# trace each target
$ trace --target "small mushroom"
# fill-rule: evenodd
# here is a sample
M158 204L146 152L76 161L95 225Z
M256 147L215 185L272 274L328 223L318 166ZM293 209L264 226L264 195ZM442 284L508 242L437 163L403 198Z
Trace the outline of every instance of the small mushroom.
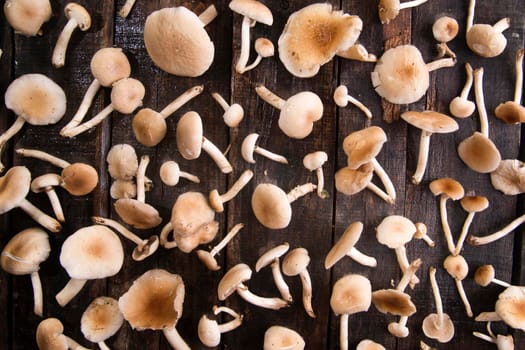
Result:
M357 262L365 266L374 267L378 266L375 258L362 253L355 246L360 237L363 230L363 222L357 221L350 224L345 230L343 234L330 250L326 256L324 263L325 269L329 269L336 263L345 256L348 256Z
M78 3L70 2L65 6L64 11L65 15L68 20L64 28L58 38L52 54L52 65L57 68L63 67L65 63L66 51L73 31L77 28L83 31L87 31L91 26L91 17L87 9Z
M472 334L476 337L497 345L498 350L514 350L514 341L512 335L506 335L508 336L500 335L495 335L492 331L490 326L491 322L487 322L487 327L488 335L477 331L473 331Z
M488 208L489 202L487 198L483 196L464 196L460 201L460 203L463 208L468 214L465 220L453 254L454 255L459 255L462 249L464 242L473 219L476 213L483 211Z
M459 25L456 19L448 16L442 16L434 21L432 28L432 32L434 37L440 44L437 45L439 53L439 57L442 57L446 55L453 58L457 58L456 57L455 53L448 47L447 43L452 40L456 37L459 31Z
M435 242L428 236L427 231L427 227L424 223L420 222L416 223L415 222L416 229L416 233L414 234L414 238L419 239L421 239L425 241L429 247L433 247L435 246Z
M311 301L312 297L312 284L309 272L308 272L307 268L310 262L310 257L307 250L304 248L296 248L287 253L283 260L282 268L285 275L290 276L295 276L299 275L301 280L303 292L302 295L303 305L307 313L310 317L315 318L316 316L313 310Z
M36 330L36 341L37 345L40 350L72 349L79 350L89 350L79 344L71 338L63 334L64 328L60 320L56 318L46 318L39 323Z
M138 159L134 147L128 144L115 144L110 149L106 157L106 161L108 164L108 172L113 179L120 180L130 181L137 175L138 165Z
M372 118L372 114L370 110L361 102L352 96L348 92L348 88L344 85L339 85L335 90L333 96L334 102L340 107L346 107L349 102L361 110L369 120Z
M450 112L454 117L461 118L466 118L472 115L476 107L474 102L468 100L468 95L470 92L473 82L473 71L472 67L469 63L465 63L466 77L466 81L460 95L451 100L449 107Z
M380 344L368 339L364 339L359 342L356 348L356 350L386 350L385 347Z
M390 196L372 182L374 166L370 163L366 163L355 169L353 169L347 166L342 168L335 173L335 186L337 191L347 195L352 195L358 193L366 188L373 192L386 202L390 204L394 203Z
M467 277L469 268L466 260L460 255L455 256L449 255L444 261L443 266L450 276L454 278L458 292L463 303L468 317L472 317L473 315L471 308L470 303L463 287L462 280Z
M525 222L525 213L512 221L501 229L491 234L482 236L472 236L472 235L468 237L468 243L475 245L483 245L491 243L499 239L504 237L515 230L518 226Z
M500 55L506 47L507 41L502 32L510 27L510 17L503 18L492 26L487 24L473 24L475 12L476 0L470 0L468 10L466 25L466 41L469 48L475 53L483 57L491 58Z
M490 283L494 283L501 286L506 288L510 287L510 284L499 279L495 278L495 270L493 266L489 264L485 265L482 265L477 268L474 275L474 279L477 284L483 287L487 287Z
M312 131L314 122L320 120L323 115L323 104L318 95L310 91L302 91L284 100L269 90L264 85L260 84L255 87L256 93L265 101L274 107L280 110L280 114L278 123L279 127L287 137L298 139L305 139Z
M242 106L237 103L229 104L219 93L215 92L211 95L224 110L223 118L224 122L228 127L233 128L237 127L244 118L244 110Z
M303 338L300 334L293 330L289 328L282 326L270 326L265 332L264 337L263 350L303 350L305 346L305 342Z
M180 170L178 163L174 161L166 161L161 165L159 173L161 180L165 185L170 186L174 186L178 184L180 178L185 178L195 183L200 183L200 179L194 175Z
M290 293L289 288L286 282L283 277L280 267L279 262L279 258L287 252L289 248L289 244L286 242L282 244L274 247L263 254L259 258L256 263L255 270L258 273L264 266L271 265L273 279L281 295L282 299L286 300L290 303L294 301Z
M514 99L513 101L508 101L504 103L500 103L496 108L494 112L495 116L509 124L515 124L525 122L525 107L521 105L521 101L523 88L523 69L524 49L518 49L516 53L515 62L515 67L516 75Z
M4 12L5 18L15 32L29 37L43 34L42 25L50 19L52 15L52 8L49 0L7 0L4 4Z
M366 48L361 44L354 44L345 50L339 51L336 54L337 56L349 59L365 62L377 62L377 56L368 52Z
M215 258L215 257L238 233L244 226L244 224L240 223L234 226L217 245L212 248L210 252L203 250L197 250L196 253L199 259L209 270L216 271L220 270L220 266Z
M234 198L248 183L253 177L253 170L248 169L243 172L235 182L226 193L220 195L217 189L212 190L209 195L209 201L212 208L217 212L224 212L224 204Z
M501 160L498 166L490 175L491 182L494 188L507 195L516 195L525 192L525 167L523 162L517 159L504 159L506 160Z
M122 314L118 306L118 301L114 298L102 296L96 298L90 303L81 316L81 330L85 338L90 341L98 344L101 349L109 349L105 343L105 341L116 333L122 326L124 319Z
M254 69L257 65L258 66L262 59L274 56L275 50L273 43L269 39L261 37L256 39L254 45L255 52L257 53L257 56L253 62L245 67L242 71L237 73L243 74L247 71Z
M426 316L422 324L422 329L427 337L438 340L441 343L447 343L454 337L454 325L448 314L443 313L443 307L438 284L436 278L436 269L433 267L429 267L429 273L430 281L436 306L436 313L432 313Z
M261 155L271 160L284 164L288 164L288 160L283 156L276 154L265 149L256 144L260 134L252 133L245 137L242 143L241 148L241 154L244 160L250 163L255 163L253 156L254 153Z
M65 218L64 216L63 209L58 196L53 187L61 184L61 177L56 174L48 173L35 178L31 182L31 192L38 193L45 192L49 200L54 213L56 218L60 222L65 222Z
M136 184L132 180L126 181L128 180L114 180L111 185L110 190L110 194L111 198L117 200L123 198L136 198Z
M396 18L401 10L408 8L415 7L425 3L425 2L429 0L416 0L408 1L401 3L400 0L380 0L378 8L379 17L382 24L388 24L392 20Z
M198 336L203 344L209 347L215 347L220 344L221 334L234 330L242 324L243 316L239 314L230 308L223 306L219 307L215 305L213 308L213 315L205 314L199 319L198 328ZM219 324L216 318L222 312L226 313L234 317L234 319L225 323Z
M318 179L317 186L317 195L321 198L325 199L329 196L328 192L324 189L324 179L322 165L327 161L328 157L326 152L321 151L317 151L307 154L303 159L303 166L307 169L311 171L316 171L317 181Z

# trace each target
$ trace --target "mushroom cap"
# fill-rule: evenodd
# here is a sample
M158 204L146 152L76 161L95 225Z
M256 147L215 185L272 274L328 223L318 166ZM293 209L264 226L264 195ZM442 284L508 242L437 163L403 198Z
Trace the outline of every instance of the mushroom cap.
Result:
M61 247L60 262L71 278L88 280L91 279L98 279L112 276L118 273L122 266L124 258L123 248L119 237L111 230L105 226L97 225L92 225L78 230L67 238Z
M388 49L378 60L372 74L372 83L377 93L390 102L396 104L409 104L417 101L424 95L428 88L429 84L429 73L424 61L419 50L415 46L409 45L401 45L394 48Z
M422 329L425 335L429 338L435 339L442 343L446 343L450 341L454 336L455 331L453 322L448 314L444 313L442 315L442 323L439 327L439 315L435 313L431 313L424 318L422 325Z
M388 24L392 20L398 16L400 9L400 0L380 0L378 7L378 13L380 20L382 24Z
M475 133L461 142L458 146L458 155L467 166L473 170L480 173L488 173L494 171L498 166L501 160L501 156L499 151L492 141L489 138L478 132Z
M180 195L173 206L170 220L176 235L184 237L192 236L202 228L214 222L215 215L215 211L210 207L206 198L201 192L187 192Z
M403 216L397 215L391 215L384 218L376 228L376 236L379 242L380 243L394 249L404 246L407 243L412 239L417 230L415 224L409 219Z
M219 224L217 221L213 221L200 227L192 234L188 236L183 233L178 232L174 230L174 240L179 250L185 253L189 253L199 245L211 242L216 236L219 229Z
M23 166L12 166L0 179L0 214L5 213L18 206L25 198L30 190L31 178L31 174L27 167Z
M254 44L254 48L257 54L264 58L270 57L274 56L275 53L275 49L273 43L269 39L261 37L256 39Z
M256 186L251 199L251 204L254 214L260 223L264 226L271 229L279 229L287 227L290 222L292 214L292 209L286 194L282 189L275 185L268 183L264 183Z
M372 181L373 175L373 166L371 163L367 163L354 170L347 166L339 170L335 174L335 186L337 191L342 193L346 195L352 195L361 191Z
M449 109L452 115L459 118L466 118L470 116L474 111L476 107L474 102L456 95L451 101L449 105Z
M43 230L39 228L28 228L18 233L12 237L2 250L0 258L0 264L3 270L15 275L24 275L33 273L39 271L39 265L48 258L51 250L47 233Z
M37 345L40 350L65 350L69 349L66 337L62 333L64 329L62 324L59 319L53 318L48 318L41 321L38 325L36 331L36 339Z
M352 16L341 11L333 10L332 5L328 3L317 3L305 7L290 15L278 41L279 58L289 72L298 77L312 77L318 73L320 66L330 61L338 51L346 50L356 42L362 30L363 22L358 16Z
M506 324L515 329L525 330L525 287L519 286L510 286L503 291L499 296L495 306L495 310L498 315Z
M500 55L504 50L508 41L503 34L497 31L490 24L474 24L466 34L466 41L469 48L475 53L483 57L491 58Z
M244 111L243 107L239 104L238 103L234 103L230 105L230 107L224 112L223 116L223 119L226 125L231 128L237 127L240 123L244 117Z
M252 274L252 271L249 266L243 263L241 263L236 265L229 269L219 282L217 291L219 300L224 300L236 291L238 285L250 279Z
M270 326L266 331L264 335L264 339L263 350L303 350L305 346L305 342L303 338L300 334L293 330L289 328L281 326Z
M310 257L307 250L304 248L296 248L287 253L287 254L284 258L282 264L282 270L285 275L290 276L294 276L298 275L306 270L310 262Z
M340 107L345 107L349 104L348 97L348 88L344 85L339 85L334 91L333 98L335 103Z
M92 166L84 163L73 163L62 170L61 174L62 180L61 186L71 194L77 196L82 196L88 194L94 190L98 183L98 173Z
M302 139L308 136L312 132L314 122L322 118L323 112L323 104L318 95L310 91L303 91L292 96L287 100L281 110L278 122L279 128L289 137L298 139Z
M177 148L183 157L188 160L192 160L199 157L202 149L203 137L203 124L200 115L194 111L188 111L179 120L176 130L176 136Z
M525 167L524 163L516 159L507 159L501 161L497 168L492 172L490 174L491 182L493 187L507 195L514 195L525 192Z
M220 344L221 337L221 333L216 319L213 314L203 314L199 320L198 325L198 336L201 342L205 345L209 347L214 347Z
M167 132L167 126L164 117L160 113L149 108L143 108L135 115L132 121L132 128L136 139L142 144L148 147L153 147L159 144L164 138Z
M415 127L431 133L450 133L458 130L459 126L455 120L448 116L444 114L434 111L426 110L421 112L415 111L408 111L401 114L401 118L411 125Z
M91 26L91 17L89 13L86 8L77 3L71 2L65 5L64 11L65 15L68 20L74 19L77 24L78 28L82 31L88 30Z
M350 224L345 230L343 234L330 250L327 255L324 262L325 269L329 269L337 262L347 254L355 245L359 239L363 230L363 222L357 221Z
M203 24L199 17L187 8L180 6L178 7L164 8L153 12L147 17L144 28L144 44L149 55L155 64L163 70L173 75L189 77L196 77L201 75L208 70L212 63L214 58L214 45L205 29Z
M488 208L489 204L487 197L483 196L478 196L472 195L474 196L467 196L463 197L460 201L460 203L463 209L468 212L480 212Z
M350 274L342 277L334 283L330 303L331 307L335 314L352 314L369 310L372 299L371 285L369 279L361 275L355 274Z
M383 289L372 292L372 301L374 305L380 312L400 316L410 316L416 312L416 308L414 304L411 300L410 295L401 291L394 289Z
M94 299L88 306L81 316L81 330L85 338L92 342L97 343L104 341L114 335L119 330L123 323L124 319L118 305L118 301L115 299L110 297L102 296Z
M183 304L185 296L185 288L183 280L179 275L170 273L162 269L153 269L146 272L134 281L128 291L119 298L118 304L123 316L129 323L133 329L142 330L148 329L153 330L161 330L175 327L183 312Z
M41 33L41 26L50 19L52 15L52 8L49 0L7 0L4 4L4 14L7 21L16 32L26 36L35 36Z
M459 31L459 25L456 19L448 16L442 16L437 19L434 23L432 27L432 32L434 37L438 42L442 43L446 43L454 39L457 35Z
M269 250L259 257L256 263L255 267L255 271L258 272L264 267L272 263L277 259L279 258L287 252L289 248L289 243L286 242L282 244L277 246L276 246Z
M444 259L443 266L448 273L456 280L461 280L465 279L468 274L469 269L468 264L463 256L459 255L455 256L449 255Z
M179 182L180 176L180 168L177 162L173 161L165 161L161 166L159 172L160 177L162 181L165 185L171 186L175 186Z
M495 109L494 113L496 117L500 119L509 124L516 124L525 122L525 107L513 101L507 101L507 102L499 104Z
M196 251L197 256L202 263L210 270L212 271L216 271L220 270L220 266L215 258L209 251L201 250L200 249Z
M241 154L244 160L250 163L255 163L253 156L254 151L256 146L257 139L259 138L259 134L255 133L254 133L247 135L244 139L241 146Z
M273 23L273 16L271 10L261 2L254 0L232 0L229 4L229 8L233 11L244 16L249 18L255 21L271 26Z
M110 188L110 194L111 198L115 199L126 198L136 198L136 185L133 181L123 180L114 180Z
M368 339L364 339L357 344L356 350L385 350L385 347L380 344Z
M130 76L131 72L131 67L128 58L123 52L121 48L108 47L100 49L93 55L90 65L91 72L101 85L105 87L110 87L115 82Z
M25 74L14 80L8 87L4 97L6 107L14 112L17 116L21 117L27 122L32 125L45 125L57 123L62 118L66 111L66 96L62 88L52 80L45 75L36 73L37 74Z
M485 287L489 285L495 277L495 270L493 266L489 264L485 264L487 265L482 265L477 268L474 275L474 279L477 284L483 287Z
M350 133L343 141L343 149L348 158L347 164L350 168L355 169L359 168L362 165L369 162L377 156L381 150L383 145L387 141L387 137L383 129L377 126L374 126L366 128Z
M111 103L114 109L119 112L125 114L130 114L138 107L142 105L145 94L145 87L139 80L132 78L125 78L113 83L111 91Z
M113 179L124 180L132 180L136 175L138 167L138 159L135 150L131 145L127 144L115 144L110 150L107 155L106 160L108 164L108 170L110 175Z
M328 156L325 152L321 151L317 151L307 154L303 159L303 164L305 168L311 171L313 171L317 169L322 167L324 163L328 160Z
M34 178L31 182L30 188L32 192L36 193L40 193L47 190L51 187L58 186L62 183L62 178L60 175L53 173L47 173Z
M146 229L158 226L162 221L162 220L157 209L146 203L130 198L120 198L114 204L115 210L124 222L138 229Z
M396 337L400 338L404 338L408 337L409 333L409 329L405 325L398 322L392 322L390 323L389 323L387 328L390 334L391 334Z
M464 197L464 189L462 185L457 181L451 178L441 178L432 181L429 185L429 189L435 196L442 195L446 196L452 199L452 200L456 200L460 199Z

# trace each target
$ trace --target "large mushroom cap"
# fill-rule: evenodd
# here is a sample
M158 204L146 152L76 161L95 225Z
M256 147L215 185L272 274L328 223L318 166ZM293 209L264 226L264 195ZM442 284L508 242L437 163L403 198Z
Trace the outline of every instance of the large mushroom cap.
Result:
M244 16L248 17L256 22L259 22L271 26L273 23L273 17L272 13L269 8L262 3L256 0L231 0L228 6L231 10Z
M507 40L503 34L493 28L493 26L486 24L477 24L472 26L470 30L466 34L467 45L472 51L481 56L491 58L500 55L504 50L507 44Z
M305 342L303 338L300 334L293 330L289 328L281 326L272 326L267 329L264 335L264 341L263 350L303 350L305 346Z
M525 122L525 107L513 101L508 101L498 105L495 109L494 113L496 117L500 119L509 124L514 124L521 123Z
M217 291L219 300L225 300L229 296L235 292L239 284L250 279L252 274L252 271L249 266L243 263L241 263L234 266L223 276L218 285Z
M285 275L290 276L294 276L298 275L307 268L311 260L307 250L304 248L295 248L286 255L283 261L282 266L282 270Z
M178 320L182 315L185 292L185 287L182 279L179 275L170 273L161 269L154 269L146 272L134 281L129 290L120 297L118 302L120 310L133 329L142 330L146 329L155 330L161 330L175 327Z
M23 275L30 274L39 270L39 265L48 258L51 249L47 233L39 228L30 228L21 231L11 238L2 251L0 259L0 264L3 270L15 275Z
M63 169L61 174L62 180L61 186L70 193L76 196L82 196L88 194L95 188L98 183L98 172L91 166L84 163L74 163Z
M408 218L398 215L391 215L384 218L380 224L376 227L376 235L379 242L393 249L401 247L410 241L413 237L417 230L415 224Z
M335 314L352 314L369 310L372 299L371 285L369 279L363 276L356 274L350 274L341 278L334 284L330 302L331 307Z
M31 172L24 166L14 166L7 171L0 179L0 214L7 212L15 207L17 207L20 202L24 200L30 189L31 179Z
M416 308L409 295L403 292L393 289L383 289L372 292L372 301L374 305L379 311L383 313L387 313L399 316L410 316L416 312Z
M281 110L278 123L279 127L288 137L300 139L304 138L310 134L313 128L313 123L321 118L323 114L323 103L317 94L309 91L303 91L292 96L287 100Z
M501 161L496 169L490 175L492 185L498 190L508 195L516 195L525 191L525 168L524 163L516 159L507 159Z
M162 220L157 209L146 203L130 198L121 198L115 202L114 206L117 213L122 219L123 221L132 226L139 229L146 229L158 226L162 221Z
M475 195L471 196L467 196L463 197L460 201L460 203L463 209L468 212L480 212L484 210L489 207L489 202L487 198L483 196Z
M448 314L442 314L441 324L439 324L440 318L438 314L432 313L427 316L423 321L422 325L422 329L425 335L430 338L435 339L442 343L446 343L450 341L454 336L455 332L454 325Z
M325 3L317 3L305 7L290 16L278 41L279 57L288 71L297 77L312 77L319 71L320 66L328 62L335 56L336 52L346 50L355 43L361 32L363 23L359 17L346 14L341 11L334 11L331 4Z
M44 125L53 124L59 121L65 113L66 109L66 96L62 88L49 78L42 74L25 74L14 80L7 89L5 95L5 101L6 107L10 109L18 116L24 118L24 120L32 125Z
M363 222L357 221L347 227L343 234L330 250L325 259L324 264L325 268L328 269L334 265L338 261L346 255L357 242L359 239L363 230Z
M279 229L287 227L290 222L292 214L292 210L286 193L276 185L266 183L257 185L252 195L251 203L254 214L260 223L265 226L272 229Z
M164 117L160 113L149 108L143 108L135 115L132 121L132 129L137 140L142 144L148 147L154 147L163 140L167 132L167 126Z
M383 129L377 126L373 126L350 133L343 141L343 149L348 158L348 166L353 169L357 169L362 165L369 162L378 155L381 150L383 145L387 140L386 134Z
M4 4L4 12L6 19L16 32L28 36L35 36L41 33L41 26L50 19L52 15L52 8L49 0L7 0Z
M179 120L176 131L176 137L177 147L182 156L186 159L191 160L195 159L199 157L202 149L203 126L201 118L197 112L189 111L182 116Z
M170 221L176 234L182 236L190 236L196 233L201 228L213 222L214 222L215 212L209 205L205 196L199 192L186 192L179 196L172 208L171 217Z
M214 58L214 46L204 27L199 17L187 8L181 6L179 7L164 8L150 14L147 18L144 27L144 44L149 55L155 64L163 70L169 73L179 76L194 77L199 76L206 72L212 63Z
M123 53L121 48L114 48L110 47L100 49L94 54L91 60L90 67L92 73L102 86L107 87L111 86L116 81L129 77L131 73L131 67L129 61L124 53Z
M501 156L499 151L493 142L489 138L478 132L475 132L474 134L462 141L459 145L457 150L459 156L466 165L473 170L480 173L488 173L494 171L498 166L501 160Z
M448 116L444 114L430 110L426 110L421 112L415 111L408 111L401 114L401 118L407 122L415 127L431 133L448 133L456 131L459 129L459 126L455 120Z
M66 337L62 333L64 329L62 324L59 319L53 318L48 318L41 321L37 327L36 332L36 339L37 345L40 350L65 350L69 349Z
M432 193L436 196L441 195L445 195L453 200L457 200L464 197L464 189L462 185L457 181L451 178L445 178L447 177L434 180L429 184L429 188Z
M130 114L138 107L142 105L143 99L145 95L145 87L139 80L132 78L125 78L113 83L111 91L111 103L116 111L125 114Z
M95 299L90 303L82 315L81 320L81 330L85 338L92 342L97 343L104 341L112 336L119 330L123 323L124 318L119 308L117 299L102 296Z
M339 170L335 174L335 184L336 190L346 195L352 195L361 191L366 188L368 184L372 181L373 173L373 166L371 163L367 163L354 170L347 166Z
M519 286L511 286L499 295L495 308L497 314L506 324L513 328L518 329L525 330L525 287Z
M138 168L138 159L135 150L131 145L127 144L115 144L110 150L107 155L106 160L108 164L108 170L111 177L115 179L126 180L132 180L136 176Z

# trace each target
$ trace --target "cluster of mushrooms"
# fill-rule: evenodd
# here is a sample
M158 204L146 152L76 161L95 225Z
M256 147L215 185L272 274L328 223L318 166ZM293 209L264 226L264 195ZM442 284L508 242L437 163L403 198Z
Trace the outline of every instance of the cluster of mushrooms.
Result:
M245 226L239 222L210 251L198 247L214 241L220 229L216 216L253 179L253 170L245 169L227 192L212 191L207 195L194 191L180 194L173 204L170 220L165 224L157 209L145 201L152 184L146 173L150 158L146 155L138 156L130 144L117 144L108 152L107 163L112 182L110 194L120 221L93 215L93 225L79 229L67 238L60 249L60 262L71 279L55 296L59 305L65 308L89 280L111 277L119 272L126 258L119 234L136 244L131 257L138 262L152 256L160 247L194 253L211 272L222 269L215 257ZM357 41L364 25L359 17L335 10L328 3L316 3L298 10L290 16L278 41L278 58L292 75L303 78L315 76L322 66L337 56L375 64L370 80L379 96L394 104L410 104L423 98L429 86L430 71L455 65L458 57L446 44L458 34L458 23L451 17L439 17L432 28L440 58L428 64L414 45L403 45L387 50L378 58ZM76 113L59 134L70 139L95 127L112 113L133 114L132 131L137 141L146 147L156 147L167 135L166 119L206 90L200 85L188 89L159 112L141 105L146 89L140 81L131 77L131 65L121 48L102 48L93 55L90 68L94 78ZM417 272L425 257L408 260L405 247L414 238L424 240L430 248L436 244L427 234L426 225L399 215L389 215L376 225L377 242L394 249L402 276L395 288L373 290L369 279L361 274L346 274L333 285L330 306L340 316L340 349L348 349L348 315L367 311L372 303L381 312L401 317L387 326L394 337L408 337L407 319L418 310L405 289L419 284ZM81 318L81 329L86 339L108 350L104 341L116 333L125 320L136 330L161 330L173 349L190 349L176 329L186 292L182 276L155 268L142 274L118 300L103 295L91 302ZM20 207L49 232L59 232L66 217L55 189L60 186L73 196L89 195L98 185L98 173L91 165L64 160L40 150L16 149L21 156L39 159L62 169L60 174L52 173L33 178L26 166L13 166L0 177L0 214ZM150 14L144 22L144 45L152 61L162 70L179 77L197 77L205 73L213 63L215 48L205 28L219 13L213 5L198 15L183 6L164 8ZM461 94L450 102L450 113L457 118L468 118L477 109L480 119L480 130L460 143L456 152L466 165L476 172L490 174L493 186L509 196L525 192L523 164L517 159L502 160L498 150L490 139L483 93L483 69L465 64L467 80ZM443 268L454 280L468 316L473 316L462 282L468 275L468 263L461 254L464 242L479 245L488 244L509 234L525 220L525 214L493 234L479 237L468 233L475 215L489 207L485 196L465 194L462 184L448 177L430 181L430 191L439 198L440 221L450 255L443 262ZM312 284L308 269L311 260L307 249L283 243L269 249L256 260L255 272L270 265L279 297L255 296L244 283L252 278L252 268L242 262L227 270L216 288L219 302L234 294L259 307L277 310L289 306L294 300L284 276L299 276L303 286L302 301L306 314L315 319ZM395 186L376 158L388 137L378 125L351 132L341 144L348 164L335 173L335 189L348 197L367 188L391 205L397 201ZM60 86L43 74L26 74L11 82L5 94L5 105L17 115L15 123L0 136L0 152L25 123L42 126L60 122L66 111L66 95ZM323 165L330 156L320 149L303 157L304 171L315 171L317 182L301 184L287 192L272 183L257 183L250 201L255 218L267 229L284 229L292 222L292 202L315 191L320 201L329 196L324 186ZM1 268L14 275L31 275L35 315L44 316L42 288L38 272L41 264L49 257L51 249L46 231L36 226L15 234L1 251ZM280 110L278 125L284 135L297 141L308 137L323 114L323 101L312 91L300 91L284 99L259 83L254 90L263 101ZM512 328L525 330L524 318L515 316L525 299L525 288L497 280L492 265L478 267L474 278L481 287L493 282L505 287L492 311L477 315L476 321L487 322L487 334L476 331L473 335L496 344L499 349L514 349L512 335L494 335L490 322L502 321ZM255 60L249 64L251 47L250 28L258 24L273 25L272 11L258 0L232 0L228 8L243 17L240 54L233 66L239 75L255 68L263 58L275 55L273 43L265 37L254 40ZM222 151L204 136L203 120L195 110L178 116L176 139L178 151L185 160L194 160L205 150L224 175L234 170ZM405 111L400 118L422 131L418 159L411 181L417 185L424 179L431 134L458 131L458 122L439 111ZM511 26L507 17L492 25L474 23L475 0L470 0L466 30L467 45L474 53L487 58L499 56L507 46L503 32ZM52 17L50 0L7 0L3 6L6 18L17 33L27 36L42 35L41 25ZM242 326L244 316L227 306L215 305L198 321L198 337L205 346L219 346L222 334ZM354 221L326 255L324 266L329 270L346 255L364 266L375 268L379 261L355 248L363 230L363 222ZM427 316L421 325L425 335L443 344L454 337L454 321L444 312L436 276L437 267L430 267L428 272L437 311ZM75 3L69 3L64 10L68 21L57 42L51 61L55 68L65 66L68 42L75 28L85 31L91 27L90 11ZM521 104L523 77L523 48L515 54L516 86L514 99L497 106L495 116L513 125L525 121L525 109ZM35 332L39 349L85 348L63 334L62 322L52 317L42 320ZM303 349L306 345L299 332L283 326L272 326L265 332L264 349ZM242 148L229 150L240 153L248 165L256 162L255 154L285 165L289 159L259 145L257 132L243 136ZM176 160L168 160L158 170L164 186L176 186L181 178L200 184L200 177L181 170ZM215 91L211 95L224 110L223 121L229 128L237 128L245 116L241 102L229 103ZM459 201L468 215L455 243L447 218L447 200ZM380 0L378 12L381 23L393 22L401 9L424 4L426 0L404 2ZM372 121L372 112L342 85L334 90L333 101L341 108L353 103ZM100 87L111 88L111 103L87 122L83 122ZM47 193L54 215L45 214L26 199L29 191ZM361 350L385 348L366 338L356 348ZM158 228L159 233L145 239L131 230ZM123 18L130 14L134 1L128 0L119 13ZM298 29L306 26L321 32L316 36ZM384 190L372 182L374 173L381 180ZM475 103L467 99L474 84ZM220 324L221 314L229 315L232 319ZM312 36L320 42L314 48L311 44ZM420 349L432 349L422 341ZM80 256L89 262L77 264ZM320 22L311 26L313 17Z

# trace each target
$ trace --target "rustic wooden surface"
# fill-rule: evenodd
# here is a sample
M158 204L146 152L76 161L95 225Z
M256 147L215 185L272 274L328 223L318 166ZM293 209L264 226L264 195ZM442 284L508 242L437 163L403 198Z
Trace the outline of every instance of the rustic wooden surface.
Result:
M505 32L509 44L501 56L491 59L480 58L467 50L464 37L467 1L433 0L418 8L403 11L396 20L383 27L378 21L376 1L330 1L335 7L361 17L365 25L359 41L378 56L386 48L409 42L419 47L426 62L435 56L431 25L441 15L453 16L460 22L460 34L449 44L458 55L458 65L431 74L431 85L425 98L409 106L393 106L381 100L371 86L369 76L374 64L335 59L322 67L316 77L302 80L288 73L277 57L266 59L256 69L239 76L231 68L240 51L240 16L229 11L227 0L214 1L220 15L207 27L216 49L215 60L208 73L194 79L171 76L154 66L145 51L142 38L144 20L149 13L163 7L184 5L198 14L212 2L187 1L139 0L126 21L115 14L125 1L80 0L92 13L93 25L89 31L73 33L65 67L57 70L50 65L51 50L65 21L62 11L66 1L53 1L53 17L44 27L43 37L27 38L14 34L1 17L0 47L5 51L0 61L0 95L18 75L37 72L48 75L64 88L68 97L67 115L56 125L45 127L26 126L9 144L3 158L4 164L27 165L34 177L57 169L41 161L21 158L13 152L17 148L39 148L71 161L84 161L98 168L101 181L93 194L74 198L60 191L67 221L61 234L49 234L53 252L40 269L44 290L44 315L61 319L68 334L85 346L95 349L80 333L80 316L92 299L103 294L118 298L138 276L155 266L182 275L186 286L185 310L177 328L193 349L205 348L196 335L198 318L217 303L216 286L225 270L241 261L253 267L259 255L277 244L289 241L291 248L304 247L310 252L315 319L309 318L302 307L300 278L286 277L296 302L286 310L270 311L251 306L234 295L224 303L245 315L243 326L223 336L222 349L262 349L264 331L273 324L288 326L304 336L308 349L339 349L339 320L329 307L332 283L347 273L360 273L370 278L374 290L388 287L401 278L393 252L377 243L374 229L386 215L397 214L425 223L437 247L429 248L420 240L407 246L409 259L423 258L423 265L417 273L422 282L409 292L419 311L409 319L410 336L402 340L390 336L386 328L395 317L380 314L372 305L369 312L349 316L349 348L354 348L361 339L371 338L390 349L418 349L420 339L440 349L492 349L496 346L472 337L472 331L484 331L484 325L467 318L453 281L441 267L447 251L439 221L438 202L427 188L430 181L443 176L457 178L468 192L487 196L492 207L476 217L471 231L482 235L498 229L523 212L522 197L505 196L492 188L488 175L477 174L467 168L457 156L456 146L480 126L476 115L460 121L457 133L433 136L427 171L422 183L415 187L409 180L417 159L420 132L398 119L400 111L430 109L447 113L449 101L460 92L465 79L464 62L486 69L484 81L491 136L504 158L522 158L520 126L508 126L491 116L496 104L513 98L515 50L524 46L525 0L477 1L475 23L493 23L505 16L511 16L511 28ZM66 307L60 308L53 297L69 279L58 261L61 243L75 230L90 224L90 215L117 217L108 193L110 183L105 158L112 144L131 143L139 155L148 154L152 160L146 174L156 183L146 200L157 208L166 223L176 196L191 189L207 193L216 187L222 194L245 169L252 169L256 175L239 196L227 204L225 213L216 215L221 229L213 245L232 227L241 221L246 226L218 258L223 269L210 273L194 255L161 248L156 254L140 263L129 258L133 246L123 241L127 256L122 271L110 279L88 282L82 292ZM168 137L154 149L138 145L130 128L131 116L115 113L99 127L73 139L58 137L58 131L70 120L91 80L89 63L95 50L112 45L123 48L132 65L132 76L142 81L146 88L144 106L159 110L189 87L204 83L205 92L168 119ZM367 191L348 197L335 192L333 174L346 163L340 144L347 134L370 125L382 126L389 138L378 158L393 180L399 195L395 205L388 205ZM301 166L304 154L321 149L330 155L325 170L328 200L311 195L294 202L291 226L281 230L269 230L258 224L250 208L251 194L257 183L272 182L287 190L316 178ZM522 228L499 242L480 247L466 246L463 253L471 268L464 284L475 314L491 310L502 287L481 288L473 282L473 272L479 264L494 264L499 279L525 284ZM0 270L0 349L35 349L35 329L41 319L32 313L31 283L28 276L11 276ZM258 98L253 87L261 83L284 98L308 89L320 95L325 107L323 119L316 123L312 134L304 140L290 140L277 128L278 111ZM203 118L205 135L222 149L232 145L228 156L234 167L233 173L225 177L205 154L195 161L185 161L177 152L174 134L178 117L188 110L196 110ZM365 227L358 249L378 258L378 268L366 268L346 258L328 271L322 266L326 253L350 223L361 220ZM426 338L420 328L423 318L435 308L427 273L429 266L435 266L445 309L455 323L456 337L444 346ZM169 349L161 332L132 330L127 324L106 343L113 349ZM273 10L274 24L270 27L258 23L252 30L252 39L267 36L275 45L289 15L313 1L269 0L264 3ZM259 158L254 166L243 161L238 150L245 134L259 132L259 144L288 157L290 164L286 166ZM159 165L173 158L185 170L201 177L201 185L182 180L174 189L161 184L158 174ZM246 118L237 129L230 130L221 122L222 111L209 94L217 90L228 100L243 104ZM0 248L19 230L36 225L22 211L16 210L0 217ZM375 117L368 122L355 107L336 108L331 96L337 85L347 84L349 92L369 106ZM247 283L254 292L267 296L277 295L269 269L263 269ZM448 204L451 227L456 238L466 215L457 202ZM513 333L517 349L525 347L524 334L495 323L497 333ZM108 91L100 92L88 116L93 115L110 101ZM0 129L5 130L15 117L1 104ZM29 199L50 213L46 196L31 193ZM139 233L145 237L160 232L160 228Z

